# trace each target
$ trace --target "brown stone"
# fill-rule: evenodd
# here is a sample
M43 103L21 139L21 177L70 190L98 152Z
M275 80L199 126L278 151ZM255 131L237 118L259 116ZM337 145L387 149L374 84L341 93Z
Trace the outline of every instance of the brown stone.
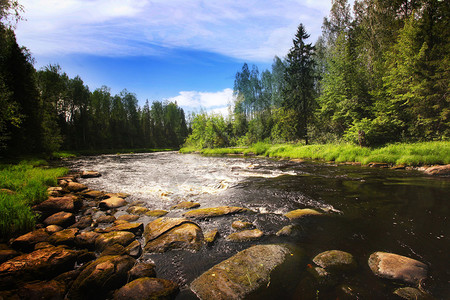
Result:
M66 286L62 283L55 280L47 282L40 281L31 283L27 283L22 286L18 291L18 296L22 299L42 299L63 300L66 292Z
M81 178L94 178L99 177L102 175L98 172L94 171L83 171L81 175Z
M114 300L126 300L149 299L174 299L179 291L178 285L171 281L163 279L157 278L153 278L144 277L135 280L127 284L118 290L114 294Z
M92 198L101 198L105 197L105 193L100 191L92 190L88 191L83 193L83 194L85 197Z
M69 228L71 229L66 229L55 233L50 236L48 240L48 242L54 245L64 245L73 246L75 243L75 235L79 232L78 228Z
M150 210L146 212L145 215L153 217L161 217L167 214L168 212L169 211L161 210Z
M50 197L46 200L39 204L33 207L33 209L41 212L47 216L55 213L60 211L73 212L81 207L81 203L76 197L72 196L65 196L63 197Z
M113 231L115 232L111 232L99 235L96 239L95 244L95 248L99 251L101 251L107 247L116 243L125 246L129 245L135 239L135 235L134 234L130 232L118 231Z
M216 217L233 214L245 212L251 212L251 210L241 207L237 207L223 206L221 207L206 208L200 209L192 210L185 213L182 215L185 217L197 219Z
M143 224L144 223L133 223L125 222L127 223L120 224L110 227L104 229L105 232L120 231L126 231L131 232L134 234L142 233L144 229Z
M125 253L132 257L136 258L140 257L142 253L142 249L141 245L139 241L135 240L127 246L125 248Z
M20 253L12 249L0 249L0 264L10 259L19 255Z
M90 231L92 232L83 232L79 234L76 236L74 241L76 246L80 248L93 249L95 248L95 243L96 239L101 235L98 233L94 232Z
M313 209L308 209L308 208L306 209L299 209L291 211L285 214L285 216L291 220L293 220L298 219L303 217L308 216L322 215L323 214Z
M438 176L443 175L450 175L450 164L446 164L448 165L439 165L430 167L424 170L425 174Z
M177 203L179 204L173 206L170 208L171 210L178 209L191 209L195 208L200 207L200 203L193 202L189 201L184 201L180 203Z
M136 265L129 271L130 282L131 281L139 278L146 277L156 277L155 264L153 263L140 263Z
M117 216L117 220L124 220L129 222L133 222L139 219L140 217L138 215L128 214L126 215L122 215L118 217Z
M59 231L63 230L64 228L60 226L56 225L50 225L45 228L45 229L48 234L52 234Z
M208 244L212 244L217 238L219 234L218 231L218 229L214 229L210 231L209 231L204 234L204 241Z
M35 245L38 243L47 241L50 235L47 233L45 229L40 229L33 231L18 237L12 242L11 247L14 249L27 252L33 250Z
M97 218L96 222L99 223L111 223L115 221L117 219L114 216L110 215L104 215Z
M64 189L68 190L70 192L79 192L84 190L87 189L87 186L84 185L76 182L68 182Z
M99 204L99 208L103 210L107 210L115 208L118 208L126 205L128 203L122 198L116 197L112 197L102 200Z
M245 230L233 233L227 236L226 238L228 241L237 242L256 240L262 237L264 233L260 230L258 229L255 229L251 230Z
M140 206L132 206L127 209L127 211L128 213L138 215L144 214L148 212L149 210L148 208Z
M231 226L233 227L231 228L238 230L242 230L246 229L251 228L254 226L253 224L249 222L245 222L241 221L237 220L239 221L234 221Z
M75 216L73 213L67 212L58 212L46 218L43 222L46 225L57 225L63 227L67 227L75 223Z
M357 265L356 262L351 254L343 251L337 250L331 250L320 253L313 258L313 262L317 265L329 271L337 271L341 272L355 269Z
M89 215L81 217L75 224L69 226L73 228L84 229L92 226L93 222L92 216Z

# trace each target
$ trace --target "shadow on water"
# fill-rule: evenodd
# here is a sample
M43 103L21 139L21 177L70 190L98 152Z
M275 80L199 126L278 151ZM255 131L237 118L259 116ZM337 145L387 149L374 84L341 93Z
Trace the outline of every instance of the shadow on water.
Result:
M394 299L392 292L401 284L380 279L374 276L367 265L367 258L375 251L391 252L417 259L429 265L430 279L425 286L437 299L444 299L449 293L450 264L448 260L449 238L448 218L449 214L450 178L432 178L415 171L380 169L307 162L303 163L252 158L206 157L173 153L154 153L129 155L109 155L77 159L71 162L71 167L77 169L92 169L102 173L102 177L83 181L91 188L114 192L125 192L131 194L130 201L144 201L148 208L169 210L171 206L181 201L197 201L204 207L230 205L248 207L257 213L229 216L198 221L204 232L215 228L219 229L220 237L214 244L195 253L184 251L174 251L163 254L146 254L142 257L156 262L158 276L176 281L182 286L178 299L196 299L188 287L191 281L214 265L254 244L281 243L289 244L301 258L284 265L274 271L269 285L250 295L248 299ZM312 258L320 252L333 249L343 250L353 254L359 266L355 272L343 275L331 286L320 284L311 275L309 270ZM230 225L235 220L249 221L266 234L257 242L234 243L228 242L223 238L234 231ZM284 226L292 223L282 214L297 208L314 208L323 212L325 216L305 218L295 222L298 229L297 236L279 237L274 234ZM184 210L169 211L168 217L180 217Z

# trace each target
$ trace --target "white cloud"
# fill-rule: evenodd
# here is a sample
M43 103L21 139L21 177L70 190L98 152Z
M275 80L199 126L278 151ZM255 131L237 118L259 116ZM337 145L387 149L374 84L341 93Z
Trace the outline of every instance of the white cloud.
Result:
M224 89L224 90L216 92L209 92L187 91L181 91L178 96L167 99L172 102L176 102L180 106L188 109L201 108L206 109L207 111L220 109L226 108L233 100L233 90L229 88Z
M206 1L196 0L59 0L23 0L27 21L19 23L16 33L20 43L26 45L35 54L47 55L56 53L63 54L77 53L116 56L131 55L149 55L162 54L161 48L175 48L180 47L217 53L245 60L262 61L271 61L274 55L284 56L289 48L298 24L302 22L312 37L312 43L320 34L323 17L328 14L331 0L291 0L279 1L257 0L210 0Z

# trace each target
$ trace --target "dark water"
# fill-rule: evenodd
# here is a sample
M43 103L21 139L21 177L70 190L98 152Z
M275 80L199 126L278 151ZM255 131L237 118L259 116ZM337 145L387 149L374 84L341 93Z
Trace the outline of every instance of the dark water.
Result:
M368 256L375 251L385 251L407 256L421 261L429 265L429 278L423 287L438 299L447 299L450 294L449 221L450 178L428 177L417 171L379 169L355 166L347 166L308 162L298 163L261 158L217 157L206 157L173 153L156 153L152 154L113 155L84 158L71 162L74 169L95 170L103 173L102 177L83 181L90 187L111 192L125 192L131 194L129 201L142 200L149 209L167 209L181 201L191 200L201 203L201 208L225 205L243 206L255 210L258 214L227 216L198 222L204 232L214 228L219 228L220 238L210 247L206 247L196 253L185 251L174 251L163 254L144 255L141 260L153 260L157 265L157 277L174 280L182 286L178 299L196 299L188 287L191 281L215 264L254 244L277 243L287 243L296 251L295 260L287 267L272 274L270 284L248 298L257 299L345 299L349 296L342 291L349 288L355 296L348 299L395 299L392 292L403 284L380 279L373 275L367 264ZM307 271L313 257L323 251L334 249L346 251L354 255L359 266L355 272L343 275L333 286L318 285ZM231 223L237 219L252 222L266 234L258 242L234 243L228 242L223 238L232 232ZM297 222L299 234L293 237L278 237L274 234L284 226L292 223L282 215L297 208L313 208L325 213L325 217L307 218ZM183 211L178 210L169 212L168 217L180 217ZM146 216L141 222L148 223L153 219Z

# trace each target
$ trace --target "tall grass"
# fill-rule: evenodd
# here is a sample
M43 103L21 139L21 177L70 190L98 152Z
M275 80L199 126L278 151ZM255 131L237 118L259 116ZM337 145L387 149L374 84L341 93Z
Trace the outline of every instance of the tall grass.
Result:
M14 234L23 232L33 228L35 221L31 206L41 202L47 198L47 194L46 190L48 186L55 186L57 183L57 178L66 174L68 170L65 168L46 168L43 161L24 161L16 165L0 165L0 188L12 191L12 193L5 191L0 191L0 233L2 237L8 237Z

